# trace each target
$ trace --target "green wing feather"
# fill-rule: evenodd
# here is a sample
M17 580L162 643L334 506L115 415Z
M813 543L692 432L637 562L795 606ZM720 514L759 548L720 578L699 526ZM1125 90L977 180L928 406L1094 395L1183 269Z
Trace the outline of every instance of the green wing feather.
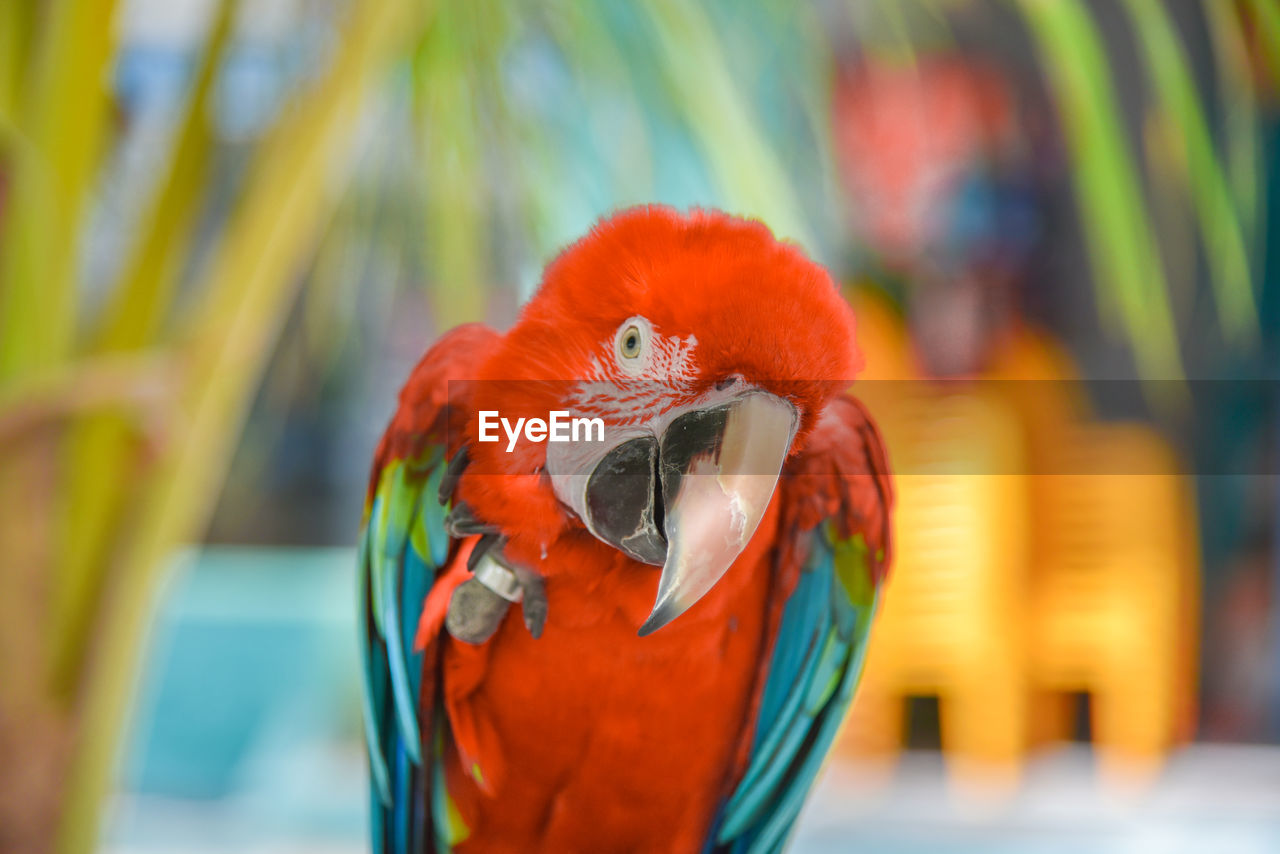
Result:
M425 849L423 837L434 822L425 820L433 805L426 803L422 791L430 789L432 800L448 800L433 772L423 770L422 673L422 654L413 651L414 636L425 598L447 557L449 541L445 526L447 507L437 498L444 462L441 448L429 445L414 457L388 460L379 471L361 535L359 551L360 601L364 630L361 635L364 676L363 701L366 739L373 786L373 842L375 852L416 852Z

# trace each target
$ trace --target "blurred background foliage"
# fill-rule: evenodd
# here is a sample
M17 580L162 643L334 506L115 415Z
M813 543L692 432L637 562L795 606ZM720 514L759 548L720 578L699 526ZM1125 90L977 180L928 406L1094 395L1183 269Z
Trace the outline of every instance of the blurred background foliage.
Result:
M84 852L94 846L162 567L186 543L350 544L356 531L368 454L408 366L439 331L466 320L508 325L552 254L610 210L641 202L712 205L762 219L849 281L870 282L924 323L969 268L1001 284L1010 324L1023 317L1051 331L1075 357L1085 378L1157 380L1147 401L1182 431L1210 429L1177 421L1184 379L1275 378L1277 290L1266 256L1280 58L1280 7L1272 0L1078 2L1034 0L832 0L809 4L725 0L515 4L489 0L278 0L266 3L225 0L7 0L0 5L0 696L0 841L14 850ZM913 160L866 81L895 92L903 77L992 106L992 127L950 130L940 101L936 146ZM1239 498L1240 513L1274 519L1274 496ZM1210 524L1206 539L1228 553L1236 539ZM1210 446L1244 440L1230 431L1211 435Z

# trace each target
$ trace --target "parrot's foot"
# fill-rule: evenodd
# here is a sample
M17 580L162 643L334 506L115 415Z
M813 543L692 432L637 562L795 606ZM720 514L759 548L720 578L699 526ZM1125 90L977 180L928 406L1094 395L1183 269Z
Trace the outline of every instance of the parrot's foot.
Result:
M520 567L512 567L497 555L501 549L501 539L487 534L474 548L468 564L474 576L454 590L446 616L446 628L450 635L463 642L478 644L488 641L498 629L511 603L521 602L525 626L535 639L539 638L544 627L548 609L544 581L540 575Z
M446 615L445 628L451 636L466 643L483 644L496 632L511 603L487 588L479 580L472 578L459 585L453 592Z

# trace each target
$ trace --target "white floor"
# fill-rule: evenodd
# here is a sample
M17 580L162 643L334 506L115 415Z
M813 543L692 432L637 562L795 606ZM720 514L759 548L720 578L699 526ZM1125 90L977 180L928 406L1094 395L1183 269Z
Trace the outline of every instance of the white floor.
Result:
M1080 854L1259 854L1280 852L1280 747L1196 746L1179 753L1146 791L1126 791L1100 785L1088 749L1070 748L1033 760L1019 789L1004 798L979 791L958 791L947 782L940 756L932 752L906 753L888 779L844 763L830 764L811 800L790 849L797 854L856 852L899 854L966 854L970 852ZM148 797L120 797L111 824L109 854L222 854L353 854L364 851L362 793L357 759L345 756L316 759L300 778L309 780L286 795L246 791L243 796L219 801L181 801Z
M1194 746L1175 756L1163 772L1145 791L1101 785L1088 748L1069 748L1032 761L1019 789L1005 798L949 786L937 753L906 754L889 781L873 778L848 765L831 764L809 804L791 850L821 854L850 851L894 854L936 852L1026 852L1170 854L1280 852L1280 747Z

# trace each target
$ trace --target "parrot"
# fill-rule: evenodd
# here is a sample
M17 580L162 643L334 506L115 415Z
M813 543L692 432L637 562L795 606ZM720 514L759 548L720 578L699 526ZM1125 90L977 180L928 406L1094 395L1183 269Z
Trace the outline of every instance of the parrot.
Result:
M762 222L708 209L645 205L614 212L548 263L537 288L505 335L474 322L441 335L412 370L374 454L358 548L360 654L374 852L766 852L783 850L853 697L891 558L892 481L885 448L871 415L849 391L861 363L853 314L828 272Z

